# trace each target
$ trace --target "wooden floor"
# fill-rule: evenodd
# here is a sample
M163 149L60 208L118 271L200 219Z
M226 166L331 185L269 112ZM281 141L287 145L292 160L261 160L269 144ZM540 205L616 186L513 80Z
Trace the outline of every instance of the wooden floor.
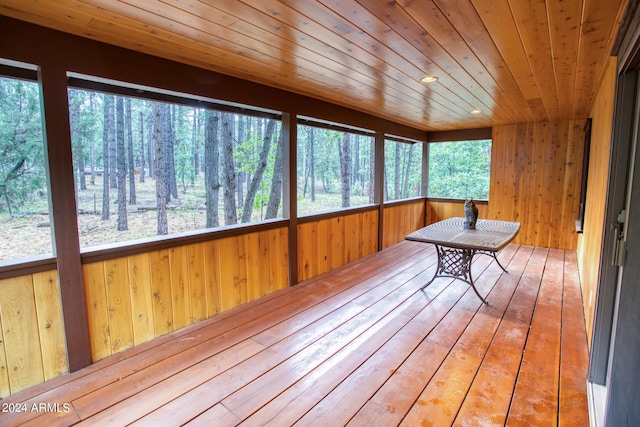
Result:
M485 426L489 425L538 426L570 425L588 426L586 387L587 346L575 252L510 245L498 255L510 274L503 273L490 256L477 256L472 269L479 290L490 302L484 306L466 283L439 277L423 292L420 288L434 273L436 258L434 246L406 241L382 252L136 348L101 361L84 370L43 384L0 402L6 409L9 403L20 403L26 412L0 413L0 425L78 425L219 426L235 425L366 426Z

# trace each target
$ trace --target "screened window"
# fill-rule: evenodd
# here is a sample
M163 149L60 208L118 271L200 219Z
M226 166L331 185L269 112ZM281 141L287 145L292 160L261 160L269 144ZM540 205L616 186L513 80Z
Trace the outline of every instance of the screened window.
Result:
M69 89L69 100L78 210L78 225L82 247L265 220L282 216L282 144L281 121L272 118L260 117L79 89Z
M481 200L488 200L489 194L491 150L491 140L477 140L473 141L429 143L429 161L428 196L434 198L472 199Z
M385 201L389 201L398 200L421 196L422 168L422 154L423 144L415 143L407 143L385 140L385 170L384 193Z
M361 206L374 203L374 140L373 136L306 125L298 125L297 157L297 181L298 213L301 215L345 208Z
M39 86L36 82L4 77L0 77L0 259L11 259L53 253L47 178L45 163L43 131L40 104Z

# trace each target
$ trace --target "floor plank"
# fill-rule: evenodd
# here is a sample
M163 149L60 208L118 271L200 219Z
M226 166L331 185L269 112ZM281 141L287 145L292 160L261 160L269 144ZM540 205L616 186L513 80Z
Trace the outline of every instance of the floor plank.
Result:
M510 273L504 273L491 257L475 256L472 271L479 293L486 295L490 305L483 305L468 284L441 277L421 291L434 272L437 258L433 246L404 241L381 252L247 304L99 362L86 369L18 393L3 402L67 404L69 411L0 414L0 425L66 426L71 425L307 426L436 425L583 425L588 419L586 396L587 344L576 258L574 252L510 245L498 255Z

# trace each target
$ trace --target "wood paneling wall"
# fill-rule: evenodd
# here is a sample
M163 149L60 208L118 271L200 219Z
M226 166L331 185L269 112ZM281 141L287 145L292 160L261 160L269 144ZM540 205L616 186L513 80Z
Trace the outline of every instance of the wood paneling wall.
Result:
M454 217L464 217L464 201L456 200L457 201L428 200L427 203L426 220L428 225L446 219ZM478 210L478 215L480 219L487 219L488 206L487 203L476 203Z
M493 132L490 187L488 218L493 219L519 221L522 227L514 243L544 247L575 250L577 246L577 234L575 228L575 220L578 216L584 142L584 120L574 121L548 122L507 125L494 127Z
M286 227L182 246L83 265L92 358L95 361L163 335L288 286L288 233Z
M599 269L601 257L608 184L611 141L613 129L613 118L616 84L616 59L611 57L591 112L592 122L592 129L587 194L583 235L579 237L577 254L582 286L584 308L589 346L591 345L597 288L599 277Z
M298 229L298 281L303 281L378 251L378 209L369 211L328 218L299 224Z
M24 276L0 280L0 399L68 372L68 364L59 286L56 271L49 271Z
M383 249L403 241L406 235L424 226L426 218L426 209L425 200L422 200L390 206L384 208L383 221Z

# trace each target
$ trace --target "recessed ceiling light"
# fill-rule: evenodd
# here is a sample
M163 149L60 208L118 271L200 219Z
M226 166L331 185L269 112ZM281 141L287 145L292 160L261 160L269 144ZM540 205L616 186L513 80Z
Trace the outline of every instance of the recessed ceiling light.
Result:
M482 111L478 109L475 109L470 112L473 114L480 114Z
M421 79L421 81L424 83L432 83L438 81L438 78L433 76L426 76Z

